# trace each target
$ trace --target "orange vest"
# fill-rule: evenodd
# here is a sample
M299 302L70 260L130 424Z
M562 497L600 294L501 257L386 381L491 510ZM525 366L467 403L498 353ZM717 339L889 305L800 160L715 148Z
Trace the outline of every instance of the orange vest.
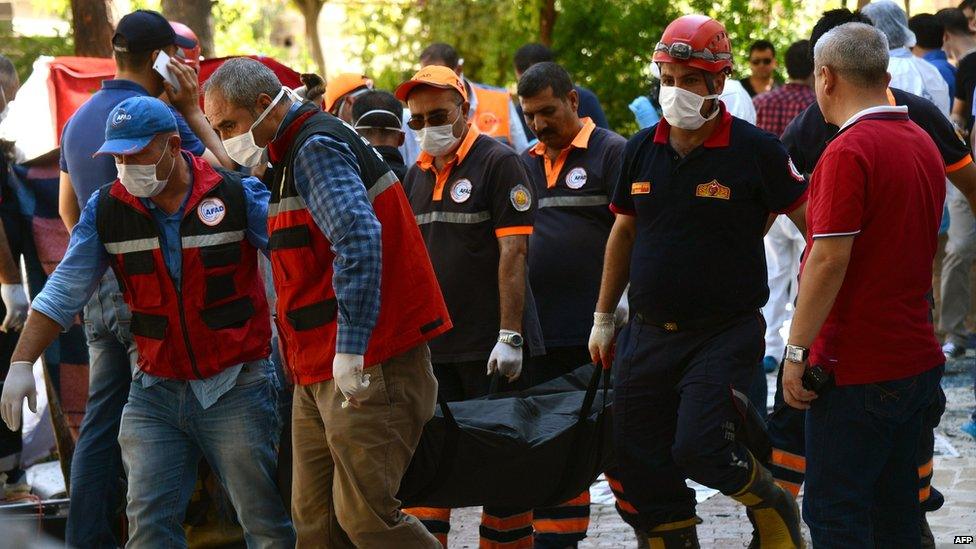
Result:
M509 103L511 99L507 91L484 88L472 84L471 87L477 98L477 108L474 114L473 122L481 132L492 137L503 139L506 143L510 144L510 115Z

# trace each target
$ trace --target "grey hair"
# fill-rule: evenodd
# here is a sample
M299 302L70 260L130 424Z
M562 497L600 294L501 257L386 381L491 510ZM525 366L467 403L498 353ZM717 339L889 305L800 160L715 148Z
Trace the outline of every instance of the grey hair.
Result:
M280 92L282 85L280 81L273 71L261 63L250 58L242 57L227 60L212 74L205 84L205 93L208 94L213 90L219 91L224 100L235 106L249 109L253 109L260 95L265 94L273 98Z
M882 31L887 38L890 48L913 47L916 43L916 38L913 32L909 29L907 14L900 6L891 0L877 0L861 8L861 12L869 18L875 27Z
M826 66L852 84L860 88L873 88L885 86L889 57L888 41L884 33L871 25L853 22L838 26L824 34L818 41L814 49L814 59L815 71L819 71L820 67Z

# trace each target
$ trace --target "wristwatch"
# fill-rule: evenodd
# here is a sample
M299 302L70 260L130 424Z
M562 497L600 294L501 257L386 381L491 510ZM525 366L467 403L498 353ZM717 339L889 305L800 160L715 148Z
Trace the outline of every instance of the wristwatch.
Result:
M809 349L797 345L787 344L784 357L786 361L797 363L804 363L809 357Z
M524 342L524 338L518 333L513 331L503 331L499 333L498 342L505 343L513 347L518 348L522 347Z

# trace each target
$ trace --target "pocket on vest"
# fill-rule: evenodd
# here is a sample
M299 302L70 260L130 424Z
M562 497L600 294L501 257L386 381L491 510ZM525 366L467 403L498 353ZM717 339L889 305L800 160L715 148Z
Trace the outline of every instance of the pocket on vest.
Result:
M318 302L286 312L286 316L293 329L297 331L303 331L312 329L323 326L335 320L337 315L337 300L333 298Z
M154 252L150 250L141 251L122 254L122 263L124 271L128 275L152 274L155 270L155 263Z
M136 336L146 337L147 338L161 340L165 339L168 324L168 320L166 316L156 315L134 311L133 310L131 318L131 333Z
M213 268L237 264L241 262L242 251L240 242L233 242L229 243L203 247L199 249L201 260L205 268Z
M212 330L241 327L254 315L255 309L252 300L248 297L244 297L240 299L232 301L226 304L205 309L200 312L200 316L205 325Z

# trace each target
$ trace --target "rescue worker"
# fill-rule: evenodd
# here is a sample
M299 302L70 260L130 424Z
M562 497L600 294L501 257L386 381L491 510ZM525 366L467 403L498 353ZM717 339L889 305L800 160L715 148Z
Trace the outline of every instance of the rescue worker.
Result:
M290 548L296 538L275 483L279 423L275 409L274 380L268 359L271 333L268 308L257 264L257 250L267 247L265 219L268 191L257 179L211 168L206 162L181 149L176 120L162 101L147 96L125 99L112 110L105 125L105 141L96 154L114 156L120 178L93 193L73 231L66 255L37 297L14 355L2 398L2 417L9 426L19 422L24 398L36 399L31 367L47 346L72 324L110 265L116 276L132 314L133 358L137 362L118 437L128 481L129 546L186 545L181 522L192 491L184 480L196 478L197 463L202 456L219 477L241 523L249 546Z
M406 177L406 166L399 148L404 144L405 138L402 119L403 109L400 102L389 92L377 90L371 90L361 95L352 108L353 125L357 132L365 138L377 151L401 181Z
M908 107L909 117L931 137L940 152L949 180L956 189L967 198L971 208L976 212L976 165L966 145L958 136L949 120L931 101L896 88L889 88L889 104ZM768 429L773 448L770 468L778 483L788 489L795 495L799 493L805 474L805 414L785 404L781 379L778 379L774 408L768 419ZM788 125L782 138L798 170L804 174L812 173L831 137L837 133L838 128L826 122L817 103L813 103ZM942 494L932 486L934 441L933 429L938 425L944 410L944 394L933 402L925 417L926 427L919 442L918 472L919 482L919 496L922 513L920 518L923 536L929 540L925 547L934 547L934 542L924 514L938 509L945 503ZM810 41L811 47L815 46L823 34L840 25L850 22L871 22L860 14L843 8L827 11L812 29Z
M520 155L538 201L534 230L529 239L529 264L530 282L538 310L547 354L533 361L532 384L539 384L567 373L590 361L587 343L591 314L598 297L604 252L614 217L608 208L612 186L618 180L625 139L608 130L597 127L594 120L577 115L580 96L567 71L554 62L540 62L530 66L520 77L518 87L519 102L528 128L539 138L539 142ZM585 537L589 522L589 492L585 491L576 498L555 508L534 510L535 547L573 548Z
M397 98L406 102L411 113L409 126L417 132L423 152L407 173L405 187L455 326L453 331L431 341L431 353L442 399L450 402L484 396L489 390L491 373L497 376L502 391L523 375L529 379L532 372L523 372L523 362L530 356L539 356L544 352L535 304L527 282L526 257L537 201L517 153L499 142L481 133L476 124L468 121L471 106L462 79L448 67L432 65L422 69L396 89ZM481 532L483 547L532 535L531 510L484 509ZM447 548L450 509L411 509Z
M373 88L373 81L364 75L356 73L342 73L327 82L326 88L324 106L325 111L349 124L353 124L352 109L357 98Z
M433 43L422 51L420 58L421 67L436 65L447 67L455 72L461 80L471 106L467 115L467 121L472 123L481 133L490 137L494 137L510 146L517 152L523 152L528 146L528 141L521 123L514 103L507 90L473 82L463 77L463 61L452 46L442 43Z
M295 100L270 69L255 60L240 58L226 61L209 79L205 93L206 110L230 155L244 167L263 164L267 154L275 168L268 219L272 271L277 299L276 318L282 357L295 384L292 415L293 455L292 513L300 547L437 547L437 542L415 518L402 514L395 496L425 424L433 415L437 389L426 341L449 330L452 325L418 229L400 183L376 152L348 125L311 104Z
M698 547L694 491L685 485L685 476L720 491L745 505L762 547L803 547L795 498L779 486L734 433L741 420L733 402L732 391L746 392L763 349L763 321L758 311L768 297L762 237L765 229L778 213L786 213L802 231L806 184L777 138L727 114L724 104L717 100L732 69L730 41L722 24L703 15L688 15L669 23L652 57L662 73L661 103L665 120L637 134L626 145L621 176L610 206L618 214L608 241L601 289L588 346L594 362L610 363L614 337L614 309L628 281L631 320L615 351L614 441L621 483L637 513L635 526L647 536L650 547Z

